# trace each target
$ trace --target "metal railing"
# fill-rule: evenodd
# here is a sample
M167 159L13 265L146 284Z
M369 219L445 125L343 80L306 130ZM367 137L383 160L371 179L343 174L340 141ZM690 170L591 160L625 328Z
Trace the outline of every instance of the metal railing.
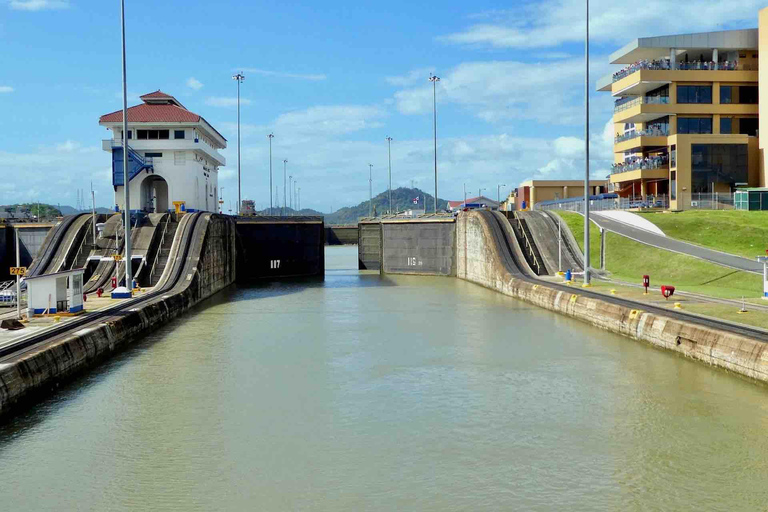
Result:
M677 62L673 69L668 58L656 61L639 61L628 66L612 75L612 81L615 82L627 77L638 71L644 70L718 70L722 71L751 70L754 66L740 66L738 61L728 61L719 63L703 61L681 62Z
M619 143L639 137L646 136L669 136L669 129L651 128L652 129L640 130L634 130L621 135L615 136L615 143Z
M648 157L624 163L612 165L611 175L637 170L648 170L664 168L668 167L669 161L668 155L664 155L659 157Z
M642 96L626 101L618 101L615 103L614 110L615 113L632 108L639 105L645 104L658 105L669 104L670 100L668 96Z
M157 263L162 250L164 244L164 240L170 223L170 216L166 214L166 221L162 232L160 241L150 270L149 277L150 285L153 278Z
M590 211L601 211L624 210L653 208L656 209L669 209L669 197L665 194L661 194L656 196L649 195L645 196L622 197L610 199L602 199L590 200ZM539 204L535 205L535 210L549 210L566 211L583 212L584 201L582 197L563 200L553 204Z
M540 268L540 264L533 248L533 245L529 239L520 218L517 214L517 212L513 212L514 217L518 224L518 228L523 238L524 243L524 247L528 252L532 261L536 268L536 274L541 276Z

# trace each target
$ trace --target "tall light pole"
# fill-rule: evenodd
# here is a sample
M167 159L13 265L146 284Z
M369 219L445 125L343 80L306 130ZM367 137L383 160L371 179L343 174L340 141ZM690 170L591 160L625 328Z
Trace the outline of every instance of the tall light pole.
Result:
M292 193L293 191L293 199L294 209L297 213L298 211L298 206L297 189L297 185L298 181L294 179Z
M286 199L287 199L286 187L287 183L286 181L287 173L287 159L283 159L284 167L284 198L282 210L282 216L285 216Z
M121 290L115 295L113 291L113 298L128 298L132 296L131 292L132 284L131 251L130 200L128 166L128 148L127 137L128 133L127 116L127 87L125 25L125 1L121 0L122 64L123 108L123 131L122 135L123 157L124 217L124 234L125 238L124 242L125 252L125 288ZM116 270L119 266L119 262L115 262ZM119 286L115 291L120 290Z
M220 196L219 199L219 203L220 207L219 208L221 213L223 214L224 207L223 194L223 189L224 191L225 187L220 187L219 192Z
M273 215L273 199L272 195L273 187L273 182L272 175L273 177L272 168L272 140L274 136L271 132L268 136L269 144L269 184L270 208L269 215Z
M301 189L299 186L297 193L297 199L299 207L300 208L301 208L300 203L300 193Z
M430 74L429 81L433 83L433 122L434 144L434 161L435 183L434 212L437 213L438 189L438 178L437 155L437 145L436 112L436 83L441 79L434 75Z
M391 170L391 143L393 138L387 135L386 139L388 143L388 169L389 185L388 194L389 214L392 215L392 198L391 193L392 189Z
M289 175L289 190L290 192L288 204L289 208L293 208L293 179L292 175Z
M467 196L466 191L466 183L463 184L464 192L464 201L463 208L466 208L466 200Z
M237 127L238 149L238 167L237 171L238 183L238 204L237 211L239 216L242 207L241 196L241 168L240 145L240 85L245 77L243 73L239 72L231 78L237 81Z
M504 184L498 184L497 187L497 202L500 208L500 202L501 204L500 197L500 187L504 186L505 187L507 186Z
M589 0L585 0L586 8L585 62L585 169L584 192L584 269L583 286L590 286L590 243L589 194L590 163L589 138L589 33Z
M486 190L486 188L479 188L478 191L478 199L477 203L480 204L481 192L484 190Z
M372 169L373 165L368 163L369 167L369 217L373 217L372 196Z

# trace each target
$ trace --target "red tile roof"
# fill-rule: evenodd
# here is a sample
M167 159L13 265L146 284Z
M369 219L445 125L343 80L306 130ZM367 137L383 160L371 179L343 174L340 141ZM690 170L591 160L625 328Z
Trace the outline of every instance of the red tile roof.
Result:
M467 198L466 202L467 204L480 203L484 203L488 204L497 205L497 202L484 196L476 196L478 197ZM462 199L457 201L447 201L449 207L454 208L462 205L464 202Z
M140 99L144 100L149 99L175 99L175 98L159 90L157 90L157 91L140 96Z
M144 103L127 109L128 121L132 123L169 122L199 122L201 118L198 114L193 113L179 106L168 104L152 104ZM122 122L123 118L122 113L122 109L114 112L101 116L99 122L104 123Z

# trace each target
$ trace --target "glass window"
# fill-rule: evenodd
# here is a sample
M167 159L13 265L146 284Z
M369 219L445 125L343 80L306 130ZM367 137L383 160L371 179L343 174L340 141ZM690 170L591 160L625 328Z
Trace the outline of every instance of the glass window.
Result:
M169 139L169 130L158 130L158 139L162 139L164 140Z
M670 176L670 197L672 200L676 199L676 171L671 171Z
M722 117L721 116L720 123L720 133L723 134L731 134L732 132L732 118Z
M739 104L758 104L758 86L739 86Z
M678 134L712 134L712 118L686 118L678 118Z
M145 157L158 158L162 158L163 154L162 153L148 152L146 154L145 152Z
M148 130L137 130L137 139L141 140L145 140L149 138L148 135Z
M132 131L130 130L128 130L127 135L127 139L131 140L132 138Z
M184 139L185 137L185 131L183 130L175 130L174 133L174 139Z
M685 86L678 85L677 88L678 93L677 102L680 103L687 103L712 104L712 86L693 86L683 85Z
M671 147L670 154L670 167L674 168L675 166L676 168L676 146L674 143Z
M739 134L745 134L751 136L756 136L758 129L758 118L739 118Z
M147 131L148 135L148 139L151 140L157 140L158 138L158 131L156 130L149 130Z
M720 86L720 104L732 104L732 98L733 88L730 86Z
M738 183L746 183L748 179L748 153L746 144L692 144L691 149L691 161L692 165L691 186L691 192L709 192L714 184L726 184L732 188Z

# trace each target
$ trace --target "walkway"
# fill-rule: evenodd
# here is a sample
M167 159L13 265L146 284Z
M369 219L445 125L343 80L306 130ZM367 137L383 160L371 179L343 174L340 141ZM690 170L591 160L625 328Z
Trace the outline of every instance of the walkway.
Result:
M763 271L763 264L756 261L684 242L650 232L598 214L594 212L591 216L592 221L600 227L644 244L674 252L688 255L730 268L755 273L762 275Z

